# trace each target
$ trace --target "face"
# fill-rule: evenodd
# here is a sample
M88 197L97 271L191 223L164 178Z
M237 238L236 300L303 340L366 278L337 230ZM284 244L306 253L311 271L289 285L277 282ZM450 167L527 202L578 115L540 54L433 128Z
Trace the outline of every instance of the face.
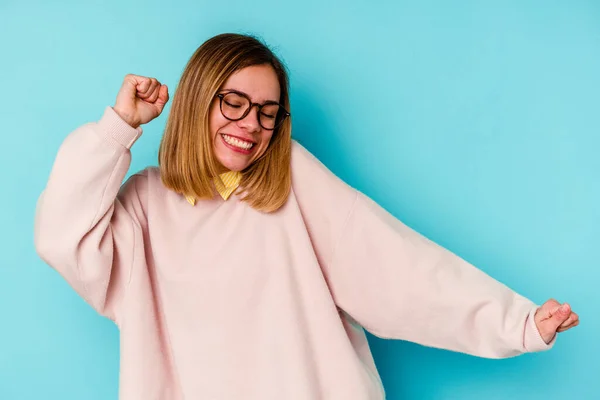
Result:
M213 140L213 150L220 167L219 173L230 171L242 171L263 155L268 147L274 130L263 129L259 123L258 107L253 107L246 117L237 121L230 121L222 115L220 108L220 99L216 97L211 106L209 123L211 136ZM233 90L247 95L253 103L263 104L268 101L279 102L280 88L277 76L273 68L269 65L258 65L244 68L231 75L224 84L219 93Z

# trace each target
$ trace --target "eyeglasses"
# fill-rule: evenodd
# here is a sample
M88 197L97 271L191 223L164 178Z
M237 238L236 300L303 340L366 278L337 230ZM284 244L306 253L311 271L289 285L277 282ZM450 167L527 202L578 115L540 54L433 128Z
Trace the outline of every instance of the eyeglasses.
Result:
M235 91L227 91L229 92L216 94L220 101L220 109L223 116L230 121L238 121L246 117L255 105L258 109L258 120L261 127L266 130L273 130L279 127L281 124L291 114L280 104L273 101L268 101L262 104L252 103L249 97L243 93Z

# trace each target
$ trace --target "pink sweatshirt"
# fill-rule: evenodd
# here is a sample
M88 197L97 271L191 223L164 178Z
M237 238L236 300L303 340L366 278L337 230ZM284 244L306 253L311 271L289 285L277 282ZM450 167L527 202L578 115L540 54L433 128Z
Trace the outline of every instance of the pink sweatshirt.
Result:
M296 141L292 145L292 191L286 205L272 215L255 211L235 195L225 202L219 195L191 206L184 197L163 187L157 168L150 167L134 175L122 186L131 162L130 148L143 131L128 126L109 106L100 120L77 128L63 142L36 211L35 241L38 254L62 275L93 308L119 325L121 336L120 398L125 400L330 399L351 400L384 399L384 391L362 327L380 337L399 339L494 359L551 348L541 338L533 320L536 305L443 248L410 229L363 194L341 181Z

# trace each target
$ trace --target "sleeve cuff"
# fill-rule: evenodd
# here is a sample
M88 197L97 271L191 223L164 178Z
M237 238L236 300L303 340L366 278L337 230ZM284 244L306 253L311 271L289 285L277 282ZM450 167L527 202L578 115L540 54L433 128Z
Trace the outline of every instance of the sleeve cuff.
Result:
M107 106L103 115L98 122L98 125L109 140L118 145L127 149L130 149L135 142L142 134L142 127L134 128L126 122L116 113L112 107Z
M541 336L535 323L535 313L539 307L535 306L529 313L525 324L525 328L523 344L526 351L529 352L538 352L547 350L551 349L554 345L556 340L556 334L550 343L546 344L546 343Z

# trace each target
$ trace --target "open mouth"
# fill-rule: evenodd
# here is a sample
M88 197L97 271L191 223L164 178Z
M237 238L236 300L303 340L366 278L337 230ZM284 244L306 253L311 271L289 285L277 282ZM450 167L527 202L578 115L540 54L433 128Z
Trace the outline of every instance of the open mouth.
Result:
M256 144L256 143L244 140L225 134L221 134L224 142L227 146L233 150L241 152L246 154L250 152L250 151Z

